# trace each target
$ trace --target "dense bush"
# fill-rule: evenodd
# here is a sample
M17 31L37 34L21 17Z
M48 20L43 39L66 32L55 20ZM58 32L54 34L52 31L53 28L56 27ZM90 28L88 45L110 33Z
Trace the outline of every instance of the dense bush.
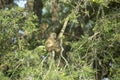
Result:
M98 11L97 15L94 17L89 14L89 10L87 4L85 7L85 4L89 3L89 2L83 3L79 3L81 4L79 12L71 6L79 5L74 2L72 4L72 0L68 2L65 2L62 0L61 1L62 8L66 7L66 9L72 8L72 10L68 10L61 12L60 17L61 15L60 22L63 23L63 19L65 15L63 13L68 14L66 15L70 17L70 21L68 24L67 31L69 35L68 36L64 35L63 46L68 43L68 46L70 46L70 49L66 52L67 58L66 57L67 62L63 61L64 65L60 66L59 67L57 62L50 58L50 54L46 51L45 46L45 39L41 38L45 33L41 35L42 29L38 21L37 16L33 14L35 13L29 12L29 13L24 10L26 9L16 8L9 10L0 10L0 79L5 80L95 80L95 77L99 77L97 73L100 73L100 78L102 75L102 78L107 76L108 77L112 80L119 80L120 78L120 61L119 63L120 55L119 57L120 49L120 16L119 11L117 10L110 11L105 14L100 14L101 11ZM81 26L85 30L83 35L77 39L77 40L70 36L75 36L75 30L72 31L73 28L76 23ZM90 2L93 2L98 4L103 7L102 8L102 9L107 6L109 2L105 2L103 5L103 0L91 0ZM43 22L48 20L49 19L45 20L48 16L50 20L50 14L49 12L43 15L43 18L44 16ZM87 34L86 26L91 26L93 27L89 30L93 33L89 36L89 31ZM83 18L89 18L88 22ZM47 9L49 9L50 8L46 5ZM93 11L93 16L96 11ZM96 5L95 8L96 10ZM83 11L86 10L85 12ZM49 31L52 29L48 30Z

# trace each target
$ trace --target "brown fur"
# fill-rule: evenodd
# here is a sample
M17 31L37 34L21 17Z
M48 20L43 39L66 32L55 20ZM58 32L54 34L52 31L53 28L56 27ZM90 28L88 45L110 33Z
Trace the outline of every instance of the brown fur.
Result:
M60 49L59 41L55 40L57 39L56 33L51 33L47 40L46 41L45 46L47 51L50 52L54 50L56 52L60 52L61 48Z

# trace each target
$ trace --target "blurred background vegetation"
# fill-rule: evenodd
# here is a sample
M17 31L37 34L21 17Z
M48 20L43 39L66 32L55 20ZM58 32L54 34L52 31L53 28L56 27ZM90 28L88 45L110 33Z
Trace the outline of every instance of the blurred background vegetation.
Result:
M0 79L3 80L105 80L106 77L110 80L120 80L120 23L120 0L0 0ZM62 44L64 49L63 54L65 60L62 60L61 66L56 66L56 64L49 58L47 50L45 48L45 42L51 32L55 32L58 36L63 28L64 24L69 17L69 19L62 37L63 42ZM26 1L24 7L20 7L17 3L20 1Z

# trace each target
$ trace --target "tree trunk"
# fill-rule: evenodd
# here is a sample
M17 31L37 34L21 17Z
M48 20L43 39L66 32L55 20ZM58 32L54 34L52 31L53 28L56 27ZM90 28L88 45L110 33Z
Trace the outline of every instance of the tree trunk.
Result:
M8 5L8 7L6 8L11 9L13 6L14 0L0 0L0 9L5 9L6 5Z
M52 16L52 28L54 32L56 30L54 29L59 27L59 8L58 1L60 0L52 0L52 9L51 7L52 11L52 14L51 12Z
M42 0L34 0L34 3L33 10L38 17L39 21L40 22L41 22L42 12L43 5Z

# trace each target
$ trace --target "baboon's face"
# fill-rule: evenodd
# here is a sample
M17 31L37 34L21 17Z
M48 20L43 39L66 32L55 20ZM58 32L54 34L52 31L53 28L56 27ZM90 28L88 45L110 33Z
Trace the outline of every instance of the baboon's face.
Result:
M58 38L57 37L56 33L52 33L51 32L50 37L56 39L54 38Z

